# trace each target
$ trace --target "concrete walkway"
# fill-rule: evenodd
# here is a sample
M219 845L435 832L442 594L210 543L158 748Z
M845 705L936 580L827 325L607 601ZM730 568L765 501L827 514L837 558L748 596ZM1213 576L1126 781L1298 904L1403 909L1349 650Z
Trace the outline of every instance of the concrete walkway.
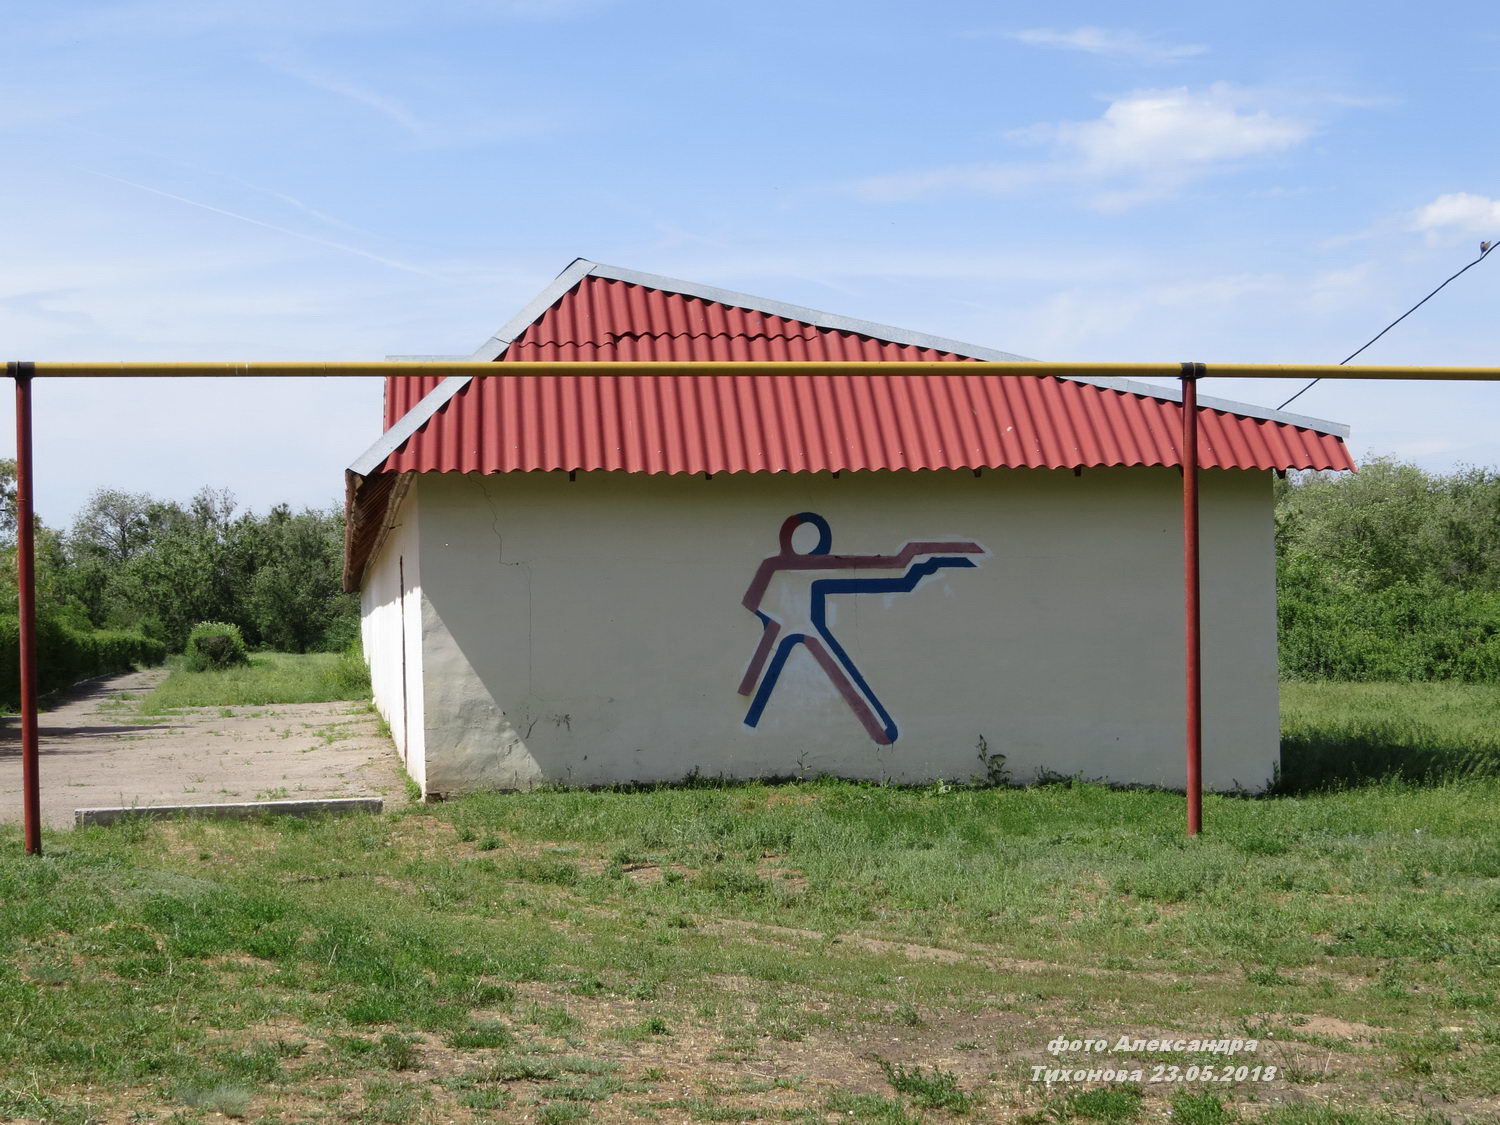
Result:
M101 806L204 803L323 797L382 796L387 808L406 803L403 771L392 742L380 732L378 718L361 705L346 702L187 709L171 715L154 717L139 714L139 700L167 675L163 669L112 676L83 685L40 716L40 777L43 823L52 828L72 827L74 809ZM21 819L19 720L9 715L0 730L0 823L16 823Z

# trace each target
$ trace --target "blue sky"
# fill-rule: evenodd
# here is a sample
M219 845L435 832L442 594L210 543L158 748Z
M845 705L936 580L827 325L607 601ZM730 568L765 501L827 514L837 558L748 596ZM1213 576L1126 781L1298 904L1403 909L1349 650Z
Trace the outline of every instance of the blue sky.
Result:
M1500 79L1500 14L1492 4L1258 4L708 3L587 0L136 0L38 5L4 2L8 49L0 110L7 174L0 181L0 334L8 357L34 359L345 359L471 351L576 256L699 281L1050 359L1336 362L1500 234L1500 181L1492 117ZM38 385L38 510L61 525L100 484L184 498L202 484L231 488L248 505L329 503L342 493L342 468L379 434L378 382L223 383L136 381ZM1295 409L1353 424L1355 451L1393 453L1435 468L1500 462L1500 386L1332 383L1310 390ZM1500 259L1481 264L1363 357L1392 363L1496 363ZM1274 405L1296 389L1280 383L1212 384L1205 393Z

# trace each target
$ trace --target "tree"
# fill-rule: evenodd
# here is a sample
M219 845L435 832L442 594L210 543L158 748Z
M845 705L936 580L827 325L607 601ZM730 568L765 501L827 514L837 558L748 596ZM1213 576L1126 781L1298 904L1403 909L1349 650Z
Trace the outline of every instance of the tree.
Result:
M1397 583L1438 582L1472 588L1500 588L1500 475L1489 469L1461 469L1450 475L1429 474L1414 465L1387 458L1371 458L1357 474L1307 474L1282 484L1277 506L1277 548L1284 564L1308 556L1327 580L1348 583L1361 590L1380 590Z
M112 489L100 489L92 493L75 520L69 536L71 546L79 555L101 558L117 564L126 563L150 543L155 530L169 521L171 513L148 495Z
M248 608L256 633L273 648L300 652L319 647L339 647L343 637L338 624L354 619L353 596L342 593L340 578L342 555L342 512L308 509L294 515L284 506L274 509L260 527L262 557L251 578Z
M281 504L262 517L253 512L239 513L236 498L226 489L203 488L185 504L105 488L94 493L65 539L54 566L60 599L94 627L137 630L180 650L195 623L215 620L236 625L251 645L298 651L343 647L358 629L356 600L340 590L344 514L337 508L296 511Z
M14 544L18 525L17 520L17 464L14 458L0 459L0 546Z
M1307 474L1279 483L1277 508L1278 604L1281 661L1284 673L1302 678L1500 680L1500 475L1488 469L1462 469L1448 475L1426 473L1418 467L1386 458L1372 458L1358 474Z

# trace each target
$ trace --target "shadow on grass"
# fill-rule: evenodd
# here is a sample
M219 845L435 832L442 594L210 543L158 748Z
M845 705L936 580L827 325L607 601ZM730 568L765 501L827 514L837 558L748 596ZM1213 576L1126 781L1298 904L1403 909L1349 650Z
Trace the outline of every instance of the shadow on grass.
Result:
M1397 781L1421 785L1439 785L1454 781L1500 776L1500 751L1461 744L1412 745L1401 730L1366 729L1342 734L1320 733L1282 737L1280 763L1274 780L1262 791L1239 789L1221 792L1221 796L1255 799L1295 796ZM679 779L615 782L582 785L562 782L538 783L533 792L639 794L701 790L753 790L830 782L874 790L939 795L951 792L1002 789L1036 790L1099 787L1113 792L1184 793L1181 787L1116 780L1083 774L1064 775L1043 769L1029 780L992 782L981 778L954 781L900 782L853 778L828 773L767 775L745 778L691 772ZM448 799L440 794L429 794L426 804L441 804Z
M1418 784L1435 784L1500 774L1500 686L1446 682L1406 683L1323 683L1283 683L1282 692L1283 722L1281 768L1272 793L1292 794L1395 780Z
M1393 724L1374 724L1364 728L1339 731L1311 732L1282 737L1280 772L1267 795L1292 795L1397 780L1420 784L1439 784L1450 781L1500 775L1500 754L1493 749L1439 739L1413 744L1406 728Z

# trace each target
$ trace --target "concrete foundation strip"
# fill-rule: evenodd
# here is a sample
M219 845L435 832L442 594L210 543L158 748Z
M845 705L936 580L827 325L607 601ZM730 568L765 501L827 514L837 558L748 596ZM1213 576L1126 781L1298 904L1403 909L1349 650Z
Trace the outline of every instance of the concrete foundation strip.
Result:
M247 819L267 814L298 816L339 815L361 812L380 813L383 808L383 799L378 797L356 797L300 800L282 800L216 804L160 805L84 808L75 810L75 827L110 825L129 818L166 819L177 817L225 819Z

